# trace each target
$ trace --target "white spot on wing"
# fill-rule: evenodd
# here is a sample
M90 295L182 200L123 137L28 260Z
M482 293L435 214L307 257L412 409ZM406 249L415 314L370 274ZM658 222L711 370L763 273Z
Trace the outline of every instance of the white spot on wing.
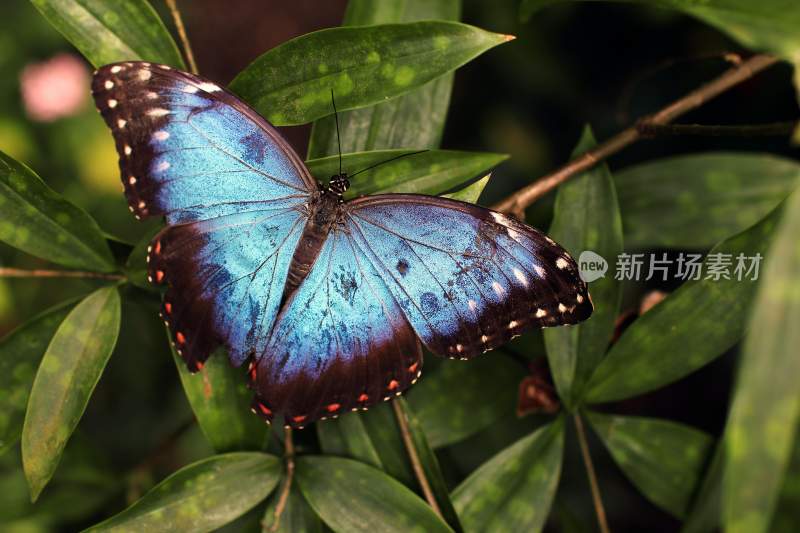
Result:
M157 166L155 170L158 172L161 172L166 170L170 167L170 163L167 161L161 161Z
M127 122L126 120L122 119L118 119L117 123L119 128L121 129L124 128Z
M129 145L125 145L123 150L126 156L127 155L131 155L132 151L132 149Z
M584 300L583 296L580 294L578 294L576 298L577 303L581 304Z
M108 102L108 107L112 109L116 107L118 103L118 101L114 99L109 99Z
M568 264L567 260L562 257L559 257L556 261L556 267L562 270L566 268L567 268Z
M107 80L104 84L105 89L112 89L114 86L114 82L110 80Z
M213 83L207 82L202 82L204 83L199 84L199 88L204 91L209 92L216 92L221 90L220 87Z
M546 274L544 268L539 265L535 265L534 268L535 271L539 277L544 278L546 277Z
M166 131L162 130L158 130L160 131L156 131L153 135L153 138L158 141L163 141L169 138L170 134Z
M168 115L171 113L169 110L161 108L154 108L148 111L147 110L147 115L154 117L159 117L163 116Z
M492 287L495 292L498 296L502 296L506 293L504 289L498 282L494 281L492 284Z
M489 339L489 337L485 335L482 335L481 337L481 341L485 344Z
M148 99L154 99L158 98L158 94L155 92L151 91L146 95Z
M147 204L143 201L141 201L138 203L138 207L141 209L143 209L146 205Z
M538 318L541 318L547 315L547 314L546 310L539 308L541 309L538 309L535 316Z
M560 303L559 302L558 308L559 312L564 313L567 311L567 307L564 304Z
M183 92L187 93L192 94L196 93L199 89L195 86L187 84L182 89Z
M118 65L115 66L111 68L111 73L115 73L113 74L119 73L122 69L122 67Z
M140 80L145 81L149 80L152 76L152 72L149 70L143 69L139 71L138 76Z
M526 288L528 285L528 281L524 274L519 269L515 268L513 270L514 275L521 284L523 284Z
M512 329L518 326L518 322L513 320L511 321L510 321L508 325L508 329Z
M137 181L137 180L134 176L130 176L128 181L130 185L135 185Z
M550 237L546 236L545 235L545 239L549 244L554 245L556 244Z
M508 218L504 215L500 213L494 212L492 212L494 211L490 212L493 219L496 223L504 225L508 225L510 222Z
M477 309L477 304L475 300L469 299L468 301L468 305L471 310L474 311Z

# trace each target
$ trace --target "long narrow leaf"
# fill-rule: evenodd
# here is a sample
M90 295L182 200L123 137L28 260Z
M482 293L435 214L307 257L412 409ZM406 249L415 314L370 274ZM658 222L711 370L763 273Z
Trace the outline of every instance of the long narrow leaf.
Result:
M200 533L214 530L234 520L266 498L278 483L281 473L281 462L276 456L252 452L235 452L210 457L182 468L160 483L127 509L90 529L89 531L111 531L115 532L134 531L162 532L189 531Z
M116 287L106 287L97 290L78 304L61 323L49 345L37 372L31 391L22 433L22 450L23 464L33 501L37 498L54 473L66 444L82 415L115 345L120 328L120 299Z
M767 530L784 474L790 459L800 420L800 360L797 349L800 344L800 267L800 195L796 191L787 203L773 242L766 254L766 264L750 320L725 438L727 443L723 503L725 531L756 533Z
M453 70L489 49L509 40L509 36L487 32L475 27L453 22L426 21L416 23L373 26L332 28L308 34L289 41L259 57L233 80L231 88L275 124L286 125L306 123L331 113L331 90L335 96L337 108L344 110L367 106L403 94Z
M614 182L607 166L603 165L580 175L559 187L554 210L554 218L549 234L577 258L585 251L592 251L612 263L623 248L621 221ZM612 337L621 295L621 286L611 271L589 285L594 309L592 316L584 323L568 328L548 328L543 333L550 367L562 402L570 409L579 401L586 383L603 356ZM575 155L585 152L596 144L591 130L587 127L575 151Z
M70 203L46 185L31 169L0 152L0 240L35 256L67 266L102 272L114 271L114 262L107 244L97 224L87 213Z
M40 13L96 67L110 63L128 60L145 60L185 68L177 46L156 12L146 0L127 0L123 2L104 0L30 0Z

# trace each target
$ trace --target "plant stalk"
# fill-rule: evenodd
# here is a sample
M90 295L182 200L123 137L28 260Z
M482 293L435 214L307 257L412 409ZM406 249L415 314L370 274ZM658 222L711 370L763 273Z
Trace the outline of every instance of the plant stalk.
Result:
M126 280L125 276L120 274L110 274L86 271L68 271L39 269L29 270L6 267L0 267L0 278L6 277L13 278L72 278L95 279L115 281Z
M183 47L185 57L189 66L191 73L198 74L199 72L185 28L180 11L175 0L166 0L166 3L170 11Z
M579 413L575 413L573 417L577 432L582 455L590 485L591 492L598 523L601 533L610 533L610 531L594 467L590 453L584 425Z
M286 465L286 476L282 485L278 500L273 514L274 520L269 530L273 532L277 531L280 526L280 520L286 506L290 492L293 480L295 468L295 462L294 460L295 454L293 442L293 436L291 427L286 426L285 429L284 443L285 447L285 454L284 458Z

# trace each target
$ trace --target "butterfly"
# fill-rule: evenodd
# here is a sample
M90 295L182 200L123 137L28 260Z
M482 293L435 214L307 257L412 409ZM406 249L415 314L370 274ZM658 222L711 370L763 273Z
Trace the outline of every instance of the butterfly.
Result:
M226 347L232 365L245 368L254 391L253 410L268 421L280 413L286 425L298 428L316 420L367 407L401 394L421 376L423 361L421 344L435 354L464 360L500 346L529 328L573 324L589 318L593 304L573 258L545 234L498 212L445 198L411 194L382 194L343 201L349 182L346 174L333 175L327 188L316 181L298 156L270 123L230 92L204 78L161 65L144 62L124 62L103 66L93 75L92 92L98 108L115 139L126 198L135 217L165 217L166 227L153 238L148 253L148 278L165 289L161 312L179 353L191 371L198 371L216 348Z

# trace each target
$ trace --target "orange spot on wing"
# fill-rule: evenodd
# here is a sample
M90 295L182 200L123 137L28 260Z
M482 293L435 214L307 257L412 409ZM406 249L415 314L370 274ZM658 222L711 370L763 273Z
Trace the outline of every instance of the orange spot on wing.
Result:
M388 385L388 390L394 390L398 388L399 386L399 382L396 380L391 380Z
M302 416L298 416L292 417L292 420L296 423L302 423L307 417L304 415L300 415Z
M176 333L176 339L179 344L184 344L186 340L186 339L183 333L179 331L177 332Z
M156 255L160 254L161 248L161 243L159 239L155 244L154 251Z
M197 360L196 365L197 370L202 370L203 366L204 368L204 363L200 361L198 361Z
M332 413L333 412L337 411L342 406L338 403L332 403L326 406L327 411Z
M417 369L419 364L420 363L416 362L409 367L408 366L408 370L411 374L412 373L416 372Z
M263 404L259 403L258 405L260 410L262 411L262 413L268 416L272 415L272 411L267 407Z
M159 270L157 271L156 272L156 281L160 283L163 280L164 276L165 275L163 271Z
M361 402L365 402L369 400L369 396L367 394L363 393L359 396L358 401Z
M172 312L172 304L168 302L165 302L164 307L166 314L170 315Z

